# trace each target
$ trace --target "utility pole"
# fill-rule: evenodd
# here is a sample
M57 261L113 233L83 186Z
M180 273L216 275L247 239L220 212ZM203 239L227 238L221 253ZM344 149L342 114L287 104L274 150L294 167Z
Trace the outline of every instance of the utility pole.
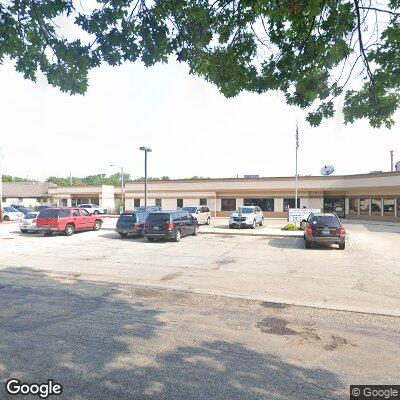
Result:
M395 171L394 170L394 155L393 157L394 151L392 150L390 150L391 164L391 172Z
M125 212L125 190L124 175L124 171L123 166L119 166L114 164L109 165L112 167L119 167L121 171L121 200L120 213Z
M148 152L152 152L152 149L147 147L142 146L141 148L140 146L140 150L145 152L145 211L147 211L147 154Z

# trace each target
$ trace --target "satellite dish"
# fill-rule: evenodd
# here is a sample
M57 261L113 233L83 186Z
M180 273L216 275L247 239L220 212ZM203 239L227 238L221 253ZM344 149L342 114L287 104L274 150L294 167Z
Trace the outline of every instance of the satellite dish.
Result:
M334 167L331 165L325 165L327 166L323 166L320 171L321 175L327 176L332 174L334 171Z

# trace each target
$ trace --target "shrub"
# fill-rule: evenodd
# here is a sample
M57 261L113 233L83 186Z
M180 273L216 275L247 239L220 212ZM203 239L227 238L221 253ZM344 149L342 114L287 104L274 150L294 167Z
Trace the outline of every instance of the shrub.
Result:
M281 230L286 231L294 231L301 230L303 229L299 227L294 224L290 223L288 224L281 229Z

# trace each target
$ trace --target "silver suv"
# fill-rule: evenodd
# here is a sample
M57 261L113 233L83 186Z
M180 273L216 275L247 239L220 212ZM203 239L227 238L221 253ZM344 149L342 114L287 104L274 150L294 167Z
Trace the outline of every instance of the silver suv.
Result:
M182 211L185 211L191 214L197 221L199 225L203 224L210 225L211 219L211 214L210 209L206 206L186 206L181 208Z
M257 206L246 206L240 207L241 213L240 222L239 219L239 210L232 213L229 219L229 226L231 229L241 227L250 227L253 229L255 229L257 225L263 226L264 222L264 218L262 210Z

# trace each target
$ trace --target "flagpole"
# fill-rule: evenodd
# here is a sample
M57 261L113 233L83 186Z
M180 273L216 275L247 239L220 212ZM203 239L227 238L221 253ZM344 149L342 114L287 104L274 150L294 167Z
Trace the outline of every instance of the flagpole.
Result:
M298 165L298 151L299 143L298 124L296 120L296 149L295 164L296 162L295 169L295 208L298 208Z

